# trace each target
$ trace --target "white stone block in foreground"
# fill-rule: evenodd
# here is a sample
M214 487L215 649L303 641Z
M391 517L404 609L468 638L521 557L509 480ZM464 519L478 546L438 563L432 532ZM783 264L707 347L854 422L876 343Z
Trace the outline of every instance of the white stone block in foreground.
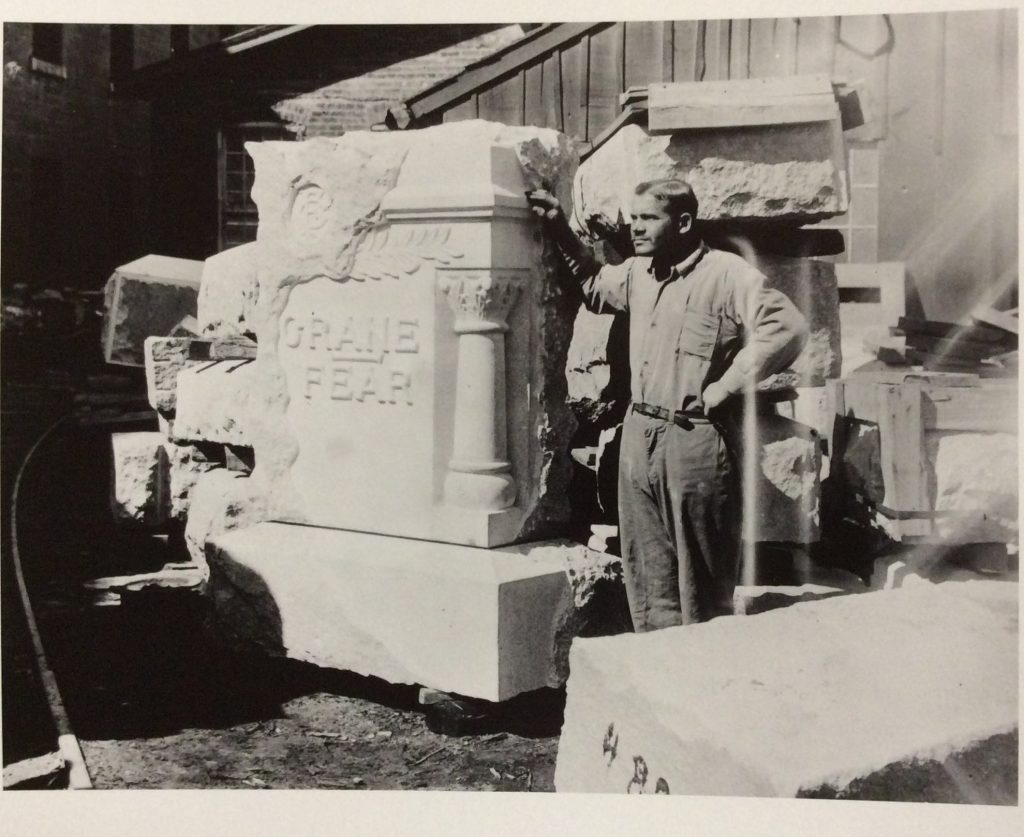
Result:
M833 598L750 617L732 617L646 634L576 640L571 653L565 720L559 745L555 782L557 791L581 791L789 797L858 795L855 789L871 788L871 798L886 798L887 788L922 779L918 772L1017 728L1017 584L985 581L935 585Z
M566 651L579 622L578 610L586 596L575 571L572 585L566 571L581 566L593 552L565 541L551 541L489 549L278 523L263 523L250 528L213 536L207 543L212 598L223 630L269 651L319 665L494 701L546 686L558 686L564 680Z

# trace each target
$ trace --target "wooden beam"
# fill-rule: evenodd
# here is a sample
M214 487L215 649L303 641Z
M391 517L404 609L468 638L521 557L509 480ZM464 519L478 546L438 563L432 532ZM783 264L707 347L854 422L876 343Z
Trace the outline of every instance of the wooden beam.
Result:
M566 48L561 54L562 112L563 132L569 136L580 141L586 140L588 103L589 51L589 37L582 40Z
M419 119L492 83L496 79L507 75L546 57L573 41L591 32L603 30L613 25L609 23L565 23L552 26L549 30L531 41L510 49L494 61L485 62L469 68L449 82L442 84L406 101L415 119Z
M931 505L925 471L924 432L922 413L922 385L916 382L907 382L898 386L878 385L878 423L881 448L881 466L885 488L885 505L899 512L931 510ZM905 536L925 536L931 533L931 521L926 519L894 520L893 528L898 540Z
M934 386L926 386L923 391L925 399L924 426L927 431L992 432L1018 433L1018 392L1015 380L1006 381L992 380L973 388L958 388Z
M652 97L649 109L649 128L651 132L667 132L683 129L753 126L823 122L839 120L839 109L832 94L820 97L791 97L768 101L759 104L752 101L711 103L707 99L684 105L656 106Z
M750 97L757 101L770 97L833 95L832 80L826 72L796 76L770 77L698 82L653 83L648 85L652 97L657 96L659 103L665 105L684 104L696 97L730 96Z

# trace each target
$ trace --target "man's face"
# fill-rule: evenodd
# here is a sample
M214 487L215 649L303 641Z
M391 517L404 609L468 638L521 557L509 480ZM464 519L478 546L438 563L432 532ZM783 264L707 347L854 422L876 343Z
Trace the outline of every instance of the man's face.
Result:
M681 218L672 218L661 201L649 194L634 196L631 217L631 236L635 255L651 256L671 250L679 241L685 231L689 229L691 221L689 214L685 212Z

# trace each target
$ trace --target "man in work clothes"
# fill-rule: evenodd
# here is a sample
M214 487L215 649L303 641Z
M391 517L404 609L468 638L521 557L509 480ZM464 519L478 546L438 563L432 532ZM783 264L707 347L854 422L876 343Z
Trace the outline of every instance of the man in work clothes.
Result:
M635 256L618 265L598 266L571 232L557 199L542 189L528 195L532 207L543 219L592 312L626 311L630 317L631 402L622 429L618 492L620 534L626 591L636 632L701 621L732 611L731 601L739 570L738 482L723 433L742 406L744 390L794 361L808 333L805 319L783 293L765 287L765 277L741 257L705 246L694 227L698 203L690 186L681 180L656 180L638 185L631 210L631 235Z

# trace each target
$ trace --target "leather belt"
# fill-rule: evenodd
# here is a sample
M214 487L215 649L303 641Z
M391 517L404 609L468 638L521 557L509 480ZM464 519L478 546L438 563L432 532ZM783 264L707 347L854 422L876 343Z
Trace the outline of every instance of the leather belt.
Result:
M710 419L703 413L695 411L684 411L680 410L674 411L640 402L634 402L630 405L632 411L651 418L673 423L684 428L696 424L707 424L711 423Z

